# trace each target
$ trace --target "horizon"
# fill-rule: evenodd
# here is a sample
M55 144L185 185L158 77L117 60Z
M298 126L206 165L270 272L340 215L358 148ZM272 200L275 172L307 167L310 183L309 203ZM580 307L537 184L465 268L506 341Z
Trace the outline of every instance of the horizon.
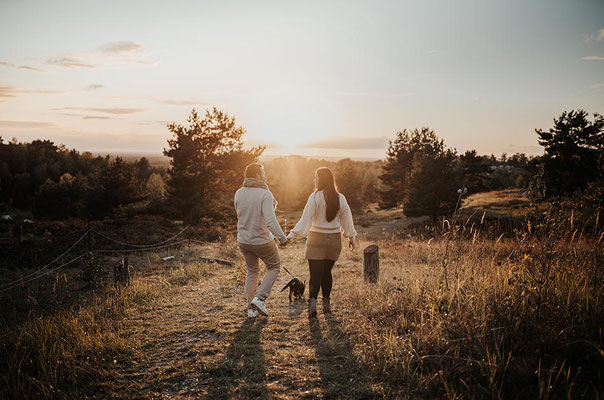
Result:
M454 4L438 1L417 4L389 1L377 5L363 2L286 4L267 2L203 3L180 1L167 7L158 2L138 2L93 4L73 1L25 3L11 0L3 3L0 30L0 136L25 141L45 139L82 151L111 154L120 153L160 154L171 134L165 126L169 121L183 124L194 106L200 112L215 106L229 113L247 132L243 139L246 146L268 145L264 157L298 155L315 158L385 159L388 143L399 130L427 126L458 152L475 149L479 154L542 154L534 129L550 129L553 120L566 110L584 109L591 114L604 111L604 26L598 16L604 14L604 3L596 1L552 3L544 0L533 2L484 3L474 0Z
M259 158L259 162L269 162L275 159L293 157L300 157L314 160L337 161L345 159L351 159L352 161L371 162L381 161L385 162L388 158L384 157L380 158L364 157L334 156L315 156L296 154L289 154L267 155L262 154ZM163 155L163 153L148 153L132 151L134 152L113 152L91 151L75 149L81 153L88 152L95 156L104 156L140 159L140 158L144 157L148 159L155 158L161 158L169 162L170 157ZM505 153L499 154L482 154L478 153L478 156L483 156L487 157L494 156L499 158ZM508 157L517 154L506 154ZM525 155L530 158L535 156L532 155Z
M354 161L374 162L375 161L385 161L386 158L355 157L324 156L309 156L297 154L281 154L279 155L262 155L258 158L260 162L267 162L278 158L297 157L303 157L309 159L331 161L337 161L349 158ZM128 158L134 158L139 159L143 157L148 159L155 158L161 158L169 162L170 158L160 153L121 152L98 152L100 151L92 152L88 151L94 156L104 156ZM81 151L79 152L81 153L87 150Z

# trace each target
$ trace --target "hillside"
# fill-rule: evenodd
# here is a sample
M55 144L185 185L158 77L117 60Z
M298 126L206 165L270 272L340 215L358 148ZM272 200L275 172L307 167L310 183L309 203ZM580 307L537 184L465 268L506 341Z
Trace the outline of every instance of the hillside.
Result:
M305 301L288 305L287 292L278 292L290 278L283 270L267 303L271 316L248 321L245 315L244 288L245 269L235 243L231 238L215 243L195 243L130 255L135 271L132 287L116 292L109 283L70 308L36 302L36 294L44 290L55 293L58 299L78 281L78 274L58 274L29 286L23 301L32 316L2 331L0 375L5 383L2 394L13 398L29 394L49 398L276 398L457 398L464 397L526 398L567 396L594 397L604 389L598 376L602 370L602 288L593 278L602 256L597 239L568 237L565 229L503 237L484 229L453 233L440 232L436 238L402 235L409 222L395 210L373 211L358 218L359 248L354 252L345 249L334 270L333 313L308 321ZM281 249L283 263L293 274L309 281L303 240L297 240ZM381 274L377 286L363 282L362 249L369 244L380 245ZM516 207L520 194L506 192L508 196L490 194L469 197L464 207ZM228 261L231 265L203 262L204 257ZM103 265L108 269L116 258L108 257ZM3 298L4 306L18 300Z

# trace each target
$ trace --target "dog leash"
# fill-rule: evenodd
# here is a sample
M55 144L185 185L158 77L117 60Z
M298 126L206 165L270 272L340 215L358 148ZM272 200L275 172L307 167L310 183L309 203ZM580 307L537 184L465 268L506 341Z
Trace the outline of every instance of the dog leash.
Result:
M282 267L291 277L295 277L286 267L282 265ZM285 218L285 220L284 225L285 223L284 229L285 227L284 231L287 231L287 218Z
M291 273L286 267L282 265L282 267L290 276L294 277L293 273L292 275Z

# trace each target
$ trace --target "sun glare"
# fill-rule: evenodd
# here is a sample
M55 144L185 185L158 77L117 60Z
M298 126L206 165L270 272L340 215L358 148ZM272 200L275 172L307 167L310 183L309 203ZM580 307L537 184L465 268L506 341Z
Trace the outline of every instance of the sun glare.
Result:
M279 150L283 154L294 154L311 143L336 136L333 127L333 122L328 104L320 98L308 93L297 94L292 93L272 99L263 104L263 108L272 109L272 113L263 113L264 117L260 119L254 128L256 140L264 140L269 146Z

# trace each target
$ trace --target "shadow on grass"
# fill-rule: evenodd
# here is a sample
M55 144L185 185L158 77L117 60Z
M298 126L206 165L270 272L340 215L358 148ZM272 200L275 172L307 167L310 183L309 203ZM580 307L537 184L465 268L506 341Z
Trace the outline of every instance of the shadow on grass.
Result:
M318 317L309 321L309 327L312 342L315 348L316 357L319 365L321 384L324 398L371 398L375 395L372 391L363 367L353 353L348 335L340 329L339 322L332 314L326 314L325 320L328 329L324 332Z
M249 319L248 318L235 333L234 337L220 363L215 369L210 371L212 377L208 391L207 399L254 398L265 398L269 396L266 385L266 367L264 355L260 340L261 333L268 320L264 318Z

